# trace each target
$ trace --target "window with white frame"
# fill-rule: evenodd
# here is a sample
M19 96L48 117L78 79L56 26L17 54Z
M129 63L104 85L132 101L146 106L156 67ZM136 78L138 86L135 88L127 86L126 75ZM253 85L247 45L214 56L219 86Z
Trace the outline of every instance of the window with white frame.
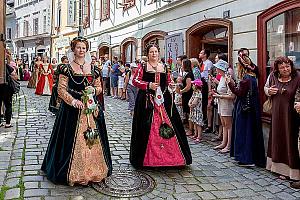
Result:
M38 35L39 23L38 24L39 18L34 18L33 21L33 35Z
M24 20L23 23L23 36L25 37L29 35L29 22L26 20Z
M110 15L110 0L101 0L101 20L104 20L109 19Z
M76 1L74 0L68 0L68 11L67 22L68 26L74 26L76 17Z
M12 28L8 27L6 30L6 38L7 40L11 40L12 38Z
M61 7L58 8L57 22L57 26L60 27L61 25Z
M93 12L94 10L93 17L95 20L101 19L100 18L100 12L101 4L100 6L101 2L100 0L94 0L94 7Z
M83 24L83 27L86 28L90 26L90 0L83 0L83 22L82 20Z
M20 37L19 36L19 30L20 32L19 28L20 30L19 23L18 21L16 24L16 38Z
M46 33L47 31L47 16L43 16L43 33Z

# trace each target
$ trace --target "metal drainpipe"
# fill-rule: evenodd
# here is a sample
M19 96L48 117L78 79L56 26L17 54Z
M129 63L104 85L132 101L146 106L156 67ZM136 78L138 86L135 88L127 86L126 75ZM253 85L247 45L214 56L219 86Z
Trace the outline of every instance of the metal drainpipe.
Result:
M56 1L54 0L52 0L51 9L51 23L50 38L50 58L52 58L52 51L54 47L53 46L53 40L52 36L54 36L54 23L55 25L54 21L55 17L54 19L54 10Z

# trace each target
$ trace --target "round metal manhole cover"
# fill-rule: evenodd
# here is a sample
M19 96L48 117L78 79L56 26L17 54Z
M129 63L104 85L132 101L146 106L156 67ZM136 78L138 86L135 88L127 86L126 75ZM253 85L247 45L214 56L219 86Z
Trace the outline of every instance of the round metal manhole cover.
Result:
M112 175L100 183L96 184L93 184L92 187L97 191L103 194L115 197L134 197L141 196L153 190L155 186L155 182L153 178L147 174L141 172L129 170L127 169L119 169L117 170L113 170L113 171Z

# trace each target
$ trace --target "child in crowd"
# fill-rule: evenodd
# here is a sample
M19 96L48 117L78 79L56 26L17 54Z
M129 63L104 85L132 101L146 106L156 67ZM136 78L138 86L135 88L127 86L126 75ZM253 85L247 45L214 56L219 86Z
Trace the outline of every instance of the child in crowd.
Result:
M124 64L123 66L123 61L120 60L119 63L118 79L118 96L121 100L125 100L126 98L126 96L124 92L123 93L124 89L123 91L124 85L125 69Z
M181 120L183 121L185 118L185 116L183 112L182 101L182 94L176 92L175 95L174 102L178 111L180 115ZM182 77L178 77L176 80L176 87L178 87L178 89L182 89L183 86L182 81Z
M190 137L195 140L196 143L199 143L201 141L202 137L203 116L202 107L202 96L201 89L203 84L201 80L199 79L195 79L197 80L192 81L193 87L193 94L189 102L190 112L189 120L193 123L194 130L194 134Z
M131 117L132 116L134 112L135 102L137 96L138 90L138 88L134 86L132 82L134 74L136 73L138 67L136 63L132 63L130 64L131 70L126 74L125 79L124 88L127 93L129 105L128 108L130 112Z

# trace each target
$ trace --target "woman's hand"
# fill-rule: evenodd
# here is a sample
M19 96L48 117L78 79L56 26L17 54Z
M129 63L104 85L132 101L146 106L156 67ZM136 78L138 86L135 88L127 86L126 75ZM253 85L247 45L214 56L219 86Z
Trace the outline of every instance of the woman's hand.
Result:
M300 102L295 102L294 108L296 109L297 113L299 113L300 115Z
M219 82L216 78L212 76L211 79L212 82L216 84L219 84Z
M222 98L222 95L216 94L212 95L214 98Z
M159 84L158 83L154 83L150 82L149 85L149 87L150 89L155 91L159 86Z
M230 75L226 76L225 75L225 80L226 84L233 83L234 83L234 81L231 77Z
M84 108L84 104L79 100L73 100L72 104L73 106L74 107L79 109L83 109Z
M278 88L276 88L276 85L271 86L268 90L268 94L270 95L274 95L277 94L278 90Z

